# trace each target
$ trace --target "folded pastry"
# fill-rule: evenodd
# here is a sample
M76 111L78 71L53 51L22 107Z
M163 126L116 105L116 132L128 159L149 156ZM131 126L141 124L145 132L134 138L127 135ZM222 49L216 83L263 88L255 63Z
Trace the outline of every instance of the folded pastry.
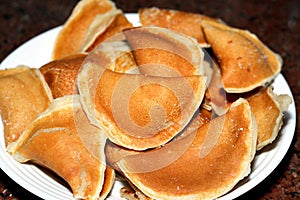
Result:
M43 113L32 123L25 130L16 145L13 154L14 158L20 162L24 162L31 161L47 168L51 170L63 178L70 186L73 192L75 198L90 199L94 199L99 198L100 192L105 188L103 195L107 195L111 187L114 180L114 172L106 167L105 160L104 149L106 138L102 130L90 124L89 121L81 107L78 95L68 96L55 99L47 110ZM98 141L98 158L95 158L85 147L81 140L80 135L82 131L92 134L97 133ZM100 199L106 198L104 196Z
M140 9L138 13L139 15L140 21L143 26L157 26L166 28L183 33L190 36L195 38L199 42L202 47L206 47L210 45L207 43L202 30L201 23L202 19L222 22L218 19L217 19L196 13L193 13L175 10L163 9L153 7L151 8L144 8Z
M164 144L173 138L177 133L181 131L193 116L202 101L205 89L206 78L198 75L192 76L179 76L173 77L153 76L138 74L119 73L110 69L118 69L117 65L124 63L127 59L119 59L125 55L115 48L119 42L105 42L89 55L84 64L79 74L77 83L83 106L89 117L92 123L100 127L105 130L109 139L119 145L132 149L141 150L156 147ZM198 57L194 59L201 65L202 57ZM197 56L201 56L204 54L198 51ZM190 56L190 51L185 53ZM171 41L175 43L176 39ZM115 62L120 60L123 62ZM196 69L192 65L191 68Z
M220 63L222 78L225 90L229 93L241 93L250 91L258 87L263 86L271 82L278 73L280 72L282 64L282 60L280 56L272 51L265 45L253 34L247 31L231 27L227 25L204 20L202 24L206 39L210 44L214 53L218 59Z
M53 60L61 59L62 58L68 56L72 54L81 53L83 43L87 43L84 38L88 35L90 27L94 20L99 15L102 15L112 10L116 10L115 6L113 2L108 0L81 0L75 7L59 33L56 39L52 56ZM113 20L113 18L108 21L104 21L102 29L106 29ZM98 34L97 30L96 32L93 32L93 35Z
M135 187L149 197L155 199L214 199L228 192L242 179L250 173L250 165L256 151L257 131L257 127L248 102L244 99L238 99L231 107L229 111L225 115L215 118L201 126L195 131L177 140L174 140L162 147L152 150L126 155L116 163L118 169L131 183ZM110 160L110 153L106 150L107 159Z
M58 60L52 61L44 65L40 68L40 70L44 77L52 92L53 98L56 98L61 97L67 95L78 94L77 88L76 85L76 78L79 70L86 56L85 54L73 54L75 55L68 56Z
M257 150L258 150L269 144L273 142L277 136L280 130L283 123L284 111L287 111L288 107L292 100L288 95L284 94L278 95L274 93L272 87L269 87L255 95L251 96L248 100L255 118L257 122L258 128L258 133Z
M288 107L292 100L288 95L284 94L277 95L273 92L273 88L270 86L266 88L259 88L250 92L237 95L222 92L214 93L215 102L212 98L213 109L217 114L227 112L227 111L232 103L239 98L242 97L248 100L252 111L256 120L258 128L258 133L257 150L259 150L265 146L273 142L277 136L280 130L283 123L284 112L287 111ZM211 93L212 89L211 90L209 86L208 92ZM222 93L224 95L217 95ZM219 102L216 100L221 100Z
M195 39L186 35L178 33L168 29L157 27L137 27L123 32L127 41L131 48L137 65L141 73L145 75L169 77L187 76L198 75L203 75L204 70L203 61L204 54L200 46Z
M116 10L112 10L102 15L97 15L90 26L88 32L82 45L81 51L88 52L90 52L97 47L101 43L107 39L108 39L115 36L113 35L120 33L125 29L131 28L133 27L132 25L127 19L121 10L117 9Z
M0 112L3 124L4 130L5 143L9 152L11 152L11 145L17 141L19 137L22 132L39 114L41 112L45 111L48 107L53 98L52 97L50 89L45 81L43 76L38 69L31 68L24 66L17 66L19 67L4 70L0 70Z

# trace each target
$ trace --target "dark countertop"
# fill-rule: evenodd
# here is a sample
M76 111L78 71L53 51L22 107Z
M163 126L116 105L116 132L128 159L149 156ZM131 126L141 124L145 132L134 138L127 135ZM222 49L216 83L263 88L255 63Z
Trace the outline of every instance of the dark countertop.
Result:
M208 1L202 0L127 0L115 0L116 5L125 12L136 12L139 7L156 6L162 8L168 8L201 13L214 17L221 18L230 25L240 28L249 30L254 33L266 44L273 50L281 55L284 61L282 73L287 80L293 93L297 109L297 113L299 113L300 93L300 83L299 79L300 73L300 1L296 0L255 0L251 1L227 0L229 1L215 0ZM1 15L0 22L0 62L20 45L31 38L47 30L57 26L63 24L66 19L77 2L76 0L30 0L26 1L20 0L0 0L0 11ZM239 198L237 199L300 199L300 162L299 158L300 144L300 127L297 119L296 132L288 153L276 169L263 181L254 188ZM13 181L0 169L0 200L5 199L39 199L28 192Z

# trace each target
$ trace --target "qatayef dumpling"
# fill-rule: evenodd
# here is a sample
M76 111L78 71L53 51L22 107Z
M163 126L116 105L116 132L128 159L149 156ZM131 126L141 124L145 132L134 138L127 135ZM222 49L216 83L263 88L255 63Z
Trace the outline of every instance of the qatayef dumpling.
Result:
M82 45L81 51L87 52L91 52L94 49L101 43L111 37L114 37L114 35L120 33L125 29L134 27L132 25L127 19L121 10L117 9L116 10L112 10L102 15L100 15L96 16L91 25L88 32Z
M105 130L108 138L113 142L124 147L137 150L142 150L159 146L168 142L187 125L200 105L202 101L206 87L206 78L199 75L194 75L190 74L186 76L181 75L168 77L162 76L153 76L146 74L130 74L111 71L111 67L120 64L116 61L122 55L113 58L115 48L104 46L112 44L106 42L98 47L97 51L91 53L86 60L79 74L77 83L83 106L93 124L98 126ZM199 66L201 66L203 52L196 46L191 50L188 45L182 51L187 55L193 55L190 51L195 50L199 51L195 56ZM169 41L170 45L175 45L172 43L179 43L183 47L181 37L185 37L172 32L172 40ZM166 36L155 28L157 35ZM194 73L195 70L194 63L189 63ZM161 37L161 41L164 41L165 37ZM106 49L111 49L111 52L107 52ZM137 61L137 66L140 70L139 66Z
M242 179L250 173L250 164L254 157L256 151L257 131L257 127L248 102L244 99L240 99L231 105L230 109L225 115L215 118L208 122L202 125L195 131L182 138L173 141L160 148L143 152L139 152L124 154L124 157L114 164L117 165L116 169L120 171L129 181L131 186L132 185L149 197L155 199L214 199L228 192ZM111 153L106 148L106 154L109 161ZM173 162L166 162L174 157Z
M282 121L284 116L283 112L287 110L290 103L291 105L291 99L288 95L282 94L283 95L278 95L274 93L272 87L268 87L259 93L248 98L249 103L252 111L257 122L258 128L258 133L257 150L258 150L269 144L273 142L277 136L281 128L283 121Z
M30 68L26 66L17 66L19 67L4 70L0 70L0 112L4 128L5 143L9 152L11 152L11 145L16 142L24 129L34 120L38 117L39 113L45 111L48 107L53 98L50 89L45 81L43 76L38 69Z
M285 94L278 95L273 92L273 88L270 86L266 88L259 88L258 90L254 90L248 93L242 94L244 98L248 100L252 111L257 123L258 129L258 133L257 150L261 149L274 141L278 134L280 130L283 123L284 113L288 108L289 104L291 104L292 98ZM229 109L230 105L239 97L232 94L226 94L228 95L221 96L217 99L222 99L222 97L225 97L225 99L223 98L224 103L219 105L215 104L213 109L220 111L225 112Z
M114 182L114 171L106 166L105 160L104 149L106 138L103 132L95 126L91 125L82 108L78 96L74 95L55 99L50 106L50 108L40 115L23 133L15 147L15 150L12 154L16 160L23 163L29 161L36 163L51 170L64 179L70 186L75 198L90 199L95 199L97 198L104 199L109 192ZM97 141L98 153L97 158L86 149L80 137L81 132L97 135L98 139ZM99 195L104 187L102 196Z
M108 0L80 0L73 10L71 14L63 26L62 30L59 33L56 39L52 55L53 60L61 59L62 58L76 53L80 53L82 46L89 29L90 25L97 15L103 14L108 12L108 11L116 9L114 3Z
M219 60L224 88L229 93L241 93L250 91L258 87L266 85L270 83L280 71L282 66L282 58L277 54L273 52L265 45L253 34L248 31L230 27L224 24L204 20L202 24L206 39L209 42L214 53Z

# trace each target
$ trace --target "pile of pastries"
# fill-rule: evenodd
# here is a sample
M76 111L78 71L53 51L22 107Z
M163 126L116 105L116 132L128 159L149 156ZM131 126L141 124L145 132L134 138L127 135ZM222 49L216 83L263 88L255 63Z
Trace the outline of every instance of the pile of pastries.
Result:
M227 193L241 180L251 172L251 163L257 151L271 143L275 140L283 123L284 113L291 102L291 98L285 94L276 95L273 91L272 82L281 71L282 59L258 39L253 33L232 27L221 20L199 14L155 8L144 8L139 10L140 26L134 27L123 12L108 0L80 0L56 37L51 61L37 69L29 66L20 66L0 71L0 108L7 150L17 161L46 167L65 180L76 199L105 199L109 194L117 178L127 182L130 188L122 188L120 195L127 199L214 199Z

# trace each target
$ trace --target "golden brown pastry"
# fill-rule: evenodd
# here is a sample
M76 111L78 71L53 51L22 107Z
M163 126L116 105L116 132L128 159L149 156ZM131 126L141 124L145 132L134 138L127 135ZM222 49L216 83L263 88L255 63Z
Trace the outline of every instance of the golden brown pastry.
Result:
M108 0L81 0L75 7L59 33L56 39L52 56L53 60L57 60L70 55L78 53L81 53L81 49L86 36L88 33L90 26L97 15L100 15L116 9L114 3Z
M179 74L178 76L153 76L138 74L118 73L110 70L112 65L113 67L121 63L115 61L119 58L116 54L122 56L114 47L114 42L101 44L97 51L88 56L84 65L78 76L78 87L81 97L81 101L92 123L100 127L106 131L108 137L112 142L130 149L141 150L160 146L169 141L185 127L196 111L201 103L206 87L206 78L198 75L183 76ZM191 54L192 50L187 48L180 50L188 56L195 55L195 60L194 64L202 65L203 54L197 45L192 49L198 52ZM171 38L168 42L172 47L176 42L183 46L182 41L175 40L182 37L176 33L172 32ZM191 64L190 65L194 73L196 67ZM162 32L158 30L155 34L160 35ZM160 29L156 27L155 30Z
M90 124L81 106L78 95L73 95L55 99L47 110L38 117L23 133L16 145L13 154L14 158L20 162L24 162L31 161L47 168L51 170L63 178L70 186L75 198L90 199L94 199L98 198L103 188L105 189L101 199L104 199L111 187L114 181L114 172L110 169L106 167L105 160L104 149L106 138L102 130ZM96 132L99 140L97 139L99 154L97 159L86 149L79 136L82 131L92 134Z
M252 111L257 122L258 129L258 133L257 150L261 149L274 141L278 134L280 130L283 123L284 112L287 111L288 107L292 100L288 95L284 94L277 95L273 92L273 88L270 86L266 88L261 88L252 91L248 93L243 93L239 95L228 94L228 93L222 95L217 99L221 99L225 102L217 104L213 104L213 109L218 111L219 113L223 112L227 112L231 104L238 98L242 97L248 100Z
M63 96L67 95L78 94L78 93L76 85L76 79L77 75L86 56L85 54L77 54L69 56L68 56L58 60L52 61L44 65L40 68L40 70L44 77L52 92L53 98L63 97Z
M228 192L242 179L250 173L250 165L256 151L257 131L257 127L248 102L244 99L238 99L231 107L227 114L216 118L205 124L195 131L177 140L175 140L160 148L144 152L140 152L126 155L115 164L120 171L132 184L149 197L155 199L214 199ZM109 160L110 153L106 153L108 160Z
M113 38L115 34L117 34L121 33L124 29L132 28L132 25L127 19L121 10L113 10L103 15L96 16L91 25L88 33L85 38L84 42L83 42L81 51L88 52L90 52L98 46L104 41L111 38L112 36Z
M227 93L241 93L248 92L256 88L270 83L281 70L282 60L280 56L272 51L265 45L253 34L248 31L234 28L224 24L204 20L202 24L206 39L210 44L214 53L218 59L220 63L223 84Z
M284 94L280 95L276 95L273 91L272 87L268 87L262 91L257 94L252 96L248 99L250 106L258 125L258 133L257 150L259 150L265 146L273 142L277 136L280 130L283 123L284 111L287 111L288 107L292 100L289 96Z
M17 66L19 67L4 70L0 70L0 112L4 128L5 143L7 147L9 152L11 151L11 145L17 141L21 134L24 129L34 120L38 117L39 113L45 111L48 107L53 98L52 97L50 89L45 81L43 76L38 69L30 68L26 66Z

